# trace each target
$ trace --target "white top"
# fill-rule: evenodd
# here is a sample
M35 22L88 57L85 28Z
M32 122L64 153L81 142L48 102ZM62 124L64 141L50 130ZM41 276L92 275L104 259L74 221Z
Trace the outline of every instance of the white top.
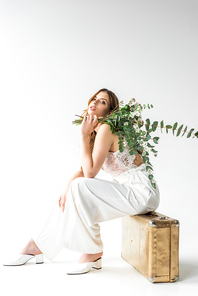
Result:
M110 174L113 176L111 177L116 177L128 170L133 168L137 168L137 165L133 163L136 156L137 155L130 155L128 147L125 147L124 151L122 152L119 151L119 150L115 152L108 152L107 156L103 165L102 168L105 172Z

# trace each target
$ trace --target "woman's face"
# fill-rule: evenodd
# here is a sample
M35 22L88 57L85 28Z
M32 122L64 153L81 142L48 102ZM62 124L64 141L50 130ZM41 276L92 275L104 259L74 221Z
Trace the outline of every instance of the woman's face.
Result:
M88 114L91 115L96 115L98 117L102 117L108 114L110 110L110 103L108 94L105 92L99 92L92 100L89 105L88 108Z

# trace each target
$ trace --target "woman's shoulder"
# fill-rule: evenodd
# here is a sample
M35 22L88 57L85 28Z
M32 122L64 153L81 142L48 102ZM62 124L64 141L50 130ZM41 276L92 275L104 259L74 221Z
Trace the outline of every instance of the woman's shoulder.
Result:
M112 134L110 127L108 124L104 123L105 124L102 124L98 130L98 133L99 137L107 140L111 142L110 150L108 151L117 151L119 147L118 143L119 139L118 141L118 136L114 133Z
M102 123L99 127L97 133L101 134L102 135L108 136L115 140L116 139L118 139L118 135L117 137L116 133L112 133L112 132L109 125L105 123Z
M111 133L112 135L110 128L110 126L108 124L104 123L100 124L100 125L98 129L98 132L96 133L105 133L110 135Z

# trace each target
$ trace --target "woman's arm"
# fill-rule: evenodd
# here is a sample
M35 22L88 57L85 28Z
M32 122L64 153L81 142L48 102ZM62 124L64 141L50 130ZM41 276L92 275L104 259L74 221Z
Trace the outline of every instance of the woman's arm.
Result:
M76 178L80 177L84 177L84 175L83 170L79 169L81 170L76 171L67 182L65 189L65 191L66 195L67 195L69 188L70 185L72 181Z
M59 203L59 207L61 207L63 212L64 212L66 199L69 188L72 181L76 178L80 177L84 177L84 174L82 168L81 169L75 172L67 182L66 186L63 190L60 196Z
M109 125L105 124L102 124L98 129L94 144L93 152L91 153L89 146L89 133L93 131L96 124L96 120L92 121L93 117L89 116L89 118L83 121L82 127L81 130L81 161L84 174L84 177L90 178L94 178L97 174L101 168L106 158L108 152L114 140L114 135L112 135Z

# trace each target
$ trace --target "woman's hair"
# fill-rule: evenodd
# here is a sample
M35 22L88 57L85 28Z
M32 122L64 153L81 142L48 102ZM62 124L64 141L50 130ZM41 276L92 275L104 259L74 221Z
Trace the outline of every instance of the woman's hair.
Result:
M99 93L102 92L106 92L108 94L109 98L110 105L110 109L108 114L109 114L113 111L119 108L119 101L116 95L111 91L105 88L103 88L98 91L90 98L88 102L88 107L89 105L94 97ZM94 130L93 132L89 134L89 145L91 152L93 151L94 141L95 141L96 133ZM82 116L87 116L88 114L88 108L82 113Z

